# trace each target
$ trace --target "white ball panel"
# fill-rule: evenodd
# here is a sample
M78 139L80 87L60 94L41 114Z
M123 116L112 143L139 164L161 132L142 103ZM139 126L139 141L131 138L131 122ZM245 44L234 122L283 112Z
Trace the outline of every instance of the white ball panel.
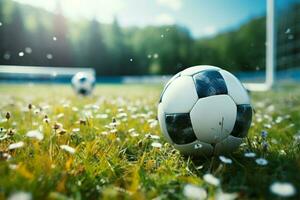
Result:
M190 112L190 111L195 103L196 103L198 98L194 83L192 77L186 76L182 77L179 77L172 82L167 88L163 95L162 100L162 106L165 113L186 113Z
M85 84L81 86L83 88L87 90L91 91L93 87L91 83L87 83L89 84Z
M162 107L161 102L158 106L158 119L160 126L162 132L164 136L169 143L173 144L173 142L170 137L168 133L165 119L165 114Z
M250 104L250 100L248 94L246 90L243 86L241 82L233 75L227 71L225 70L221 70L218 72L220 72L224 79L226 84L229 96L231 96L237 105L242 104Z
M230 153L237 149L240 145L242 142L242 138L238 138L230 135L224 140L217 144L216 143L215 150L215 154L218 155Z
M214 66L206 65L200 65L198 66L190 67L186 69L181 72L181 75L185 75L190 76L195 74L201 71L206 70L220 70L220 68Z
M174 144L174 147L182 153L186 155L190 155L202 157L200 156L208 156L212 155L213 151L213 149L212 145L202 142L198 141L194 141L194 142L189 144L181 145Z
M83 83L79 83L79 85L81 88L90 89L92 86L92 82L88 81L87 81Z
M237 109L236 105L231 98L227 95L215 95L217 96L212 96L200 99L196 103L190 113L191 120L194 131L197 138L201 141L206 142L210 144L217 143L221 141L227 137L231 132L234 126L236 118L237 113Z

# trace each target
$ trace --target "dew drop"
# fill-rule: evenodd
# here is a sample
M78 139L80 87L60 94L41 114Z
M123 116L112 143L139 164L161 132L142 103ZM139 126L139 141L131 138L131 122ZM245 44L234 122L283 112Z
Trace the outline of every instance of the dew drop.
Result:
M53 55L52 54L47 54L46 56L48 60L49 58L49 60L53 58Z
M25 56L24 55L24 52L21 51L21 53L20 51L18 55L21 57Z
M27 54L31 54L32 53L32 49L29 47L27 47L26 46L25 51Z
M5 60L9 60L11 56L9 53L5 53L3 56L3 57Z

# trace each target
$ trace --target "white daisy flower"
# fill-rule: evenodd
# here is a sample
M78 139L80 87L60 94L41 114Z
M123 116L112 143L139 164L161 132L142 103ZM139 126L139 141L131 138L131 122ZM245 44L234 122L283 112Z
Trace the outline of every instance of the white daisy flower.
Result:
M276 144L278 144L278 141L274 138L272 138L271 141L271 143Z
M294 139L296 142L300 142L300 134L298 130L298 132L295 136L294 134Z
M16 170L18 167L18 165L14 164L9 164L9 168L13 170Z
M3 123L7 121L8 120L4 118L0 118L0 123Z
M12 158L12 156L11 155L7 153L3 153L2 156L4 158L7 160L13 159Z
M244 153L244 156L250 158L252 158L256 156L257 155L253 152L248 152Z
M123 112L120 113L115 116L118 118L123 118L127 117L127 113Z
M93 118L93 114L91 110L83 110L81 114L83 118Z
M108 126L112 128L113 128L120 124L120 122L111 122L111 124L110 122Z
M96 117L98 119L107 119L108 118L108 114L97 114Z
M258 158L255 160L258 165L264 166L268 164L268 161L266 159L262 158Z
M66 108L70 107L70 103L65 103L64 102L63 107Z
M112 129L111 131L110 129L110 133L117 133L117 129Z
M274 183L270 186L270 188L271 192L276 195L283 197L288 197L292 196L296 194L296 190L294 186L290 183L284 182L276 182Z
M0 137L0 141L7 139L9 137L6 133L4 136Z
M203 168L203 165L201 165L195 168L198 170L199 170Z
M280 151L279 149L279 154L282 155L286 155L286 153L282 148Z
M183 193L186 198L198 200L203 200L207 198L207 194L206 190L202 188L192 184L188 184L184 186Z
M40 131L36 130L32 130L32 131L27 132L26 136L30 138L34 138L41 141L42 139L43 141L44 136L43 135Z
M157 140L161 138L157 135L150 134L146 134L145 137L148 138L155 139L153 140L157 139Z
M223 163L228 164L232 164L232 159L228 158L224 156L219 156L219 158Z
M74 154L76 150L74 148L67 145L60 145L60 148L72 154Z
M130 134L132 137L138 137L140 135L138 133L134 132Z
M270 124L264 124L264 127L270 129L272 128L272 125Z
M75 133L80 132L80 128L73 128L72 131L73 132Z
M120 113L124 112L124 109L123 108L119 108L118 111Z
M218 200L233 200L237 198L238 194L236 193L225 193L221 190L219 190L216 194L215 199Z
M42 110L47 110L51 107L47 104L46 104L42 106Z
M24 146L24 142L22 141L20 142L14 143L9 145L8 149L11 150L20 148Z
M95 104L91 106L93 107L92 108L95 110L99 110L100 108L100 106Z
M110 134L106 131L101 132L102 135L106 135Z
M21 192L17 192L10 195L7 200L30 200L32 199L32 195L30 193L26 192L25 192L19 191Z
M205 174L203 177L204 180L208 183L212 185L216 186L220 185L220 180L211 174Z
M82 184L83 183L79 180L77 183L78 186L81 186Z
M58 119L59 119L63 117L64 117L64 113L60 113L56 116L57 118Z
M150 128L154 128L158 125L158 121L154 119L150 119L147 121L149 124Z
M162 144L158 142L154 142L150 145L153 147L157 148L161 148L162 146Z
M101 189L102 188L98 185L96 185L96 190L100 191Z
M32 125L34 126L38 126L40 124L37 122L33 122Z
M72 107L72 111L77 112L80 110L76 107Z
M40 109L36 109L33 111L35 114L39 114L40 113Z
M136 129L132 128L127 131L130 133L131 133L135 131L135 130Z
M275 123L279 123L283 121L283 117L282 116L278 116L275 121Z

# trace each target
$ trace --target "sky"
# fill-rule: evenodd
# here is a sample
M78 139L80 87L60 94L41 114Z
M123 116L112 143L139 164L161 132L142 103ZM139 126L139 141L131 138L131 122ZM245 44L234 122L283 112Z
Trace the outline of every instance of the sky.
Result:
M188 27L194 37L203 37L212 36L222 31L236 27L255 17L264 15L266 8L266 0L17 0L13 0L18 2L42 8L55 13L58 1L65 16L77 20L84 18L91 19L95 17L102 23L111 23L115 16L117 17L120 25L125 27L132 26L136 26L143 27L149 25L154 25L179 24Z

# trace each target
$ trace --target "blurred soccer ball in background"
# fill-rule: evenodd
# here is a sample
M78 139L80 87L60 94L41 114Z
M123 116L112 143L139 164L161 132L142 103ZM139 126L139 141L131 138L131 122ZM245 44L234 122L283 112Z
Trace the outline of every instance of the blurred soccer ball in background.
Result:
M227 71L217 67L204 65L192 67L180 72L171 78L165 86L160 99L158 109L158 117L161 129L167 141L174 145L174 147L183 153L188 155L203 156L214 155L229 153L237 149L242 142L242 138L246 136L252 120L252 108L250 104L250 100L247 92L239 80L233 75Z
M95 85L95 78L93 74L84 72L78 72L73 76L71 81L72 83L73 88L77 94L81 95L86 96L91 94Z

